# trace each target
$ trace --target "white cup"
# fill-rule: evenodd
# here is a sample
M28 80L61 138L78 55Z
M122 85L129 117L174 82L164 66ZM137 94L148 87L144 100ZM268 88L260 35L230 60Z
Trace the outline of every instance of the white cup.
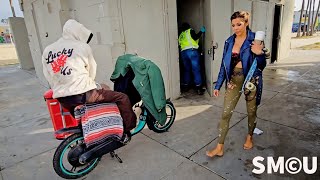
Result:
M255 35L255 40L264 41L265 36L265 32L263 31L257 31Z
M265 32L263 31L257 31L255 35L255 40L253 40L259 44L261 44L262 41L263 43L265 36Z

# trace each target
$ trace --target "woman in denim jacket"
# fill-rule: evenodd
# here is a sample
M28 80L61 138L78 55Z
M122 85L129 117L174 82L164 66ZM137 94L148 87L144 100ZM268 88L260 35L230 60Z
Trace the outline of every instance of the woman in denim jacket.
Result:
M213 93L215 97L219 96L219 91L224 81L226 80L226 91L224 99L224 105L222 117L219 127L219 140L216 148L206 152L207 156L211 157L223 155L224 141L229 128L229 124L233 111L236 106L241 94L245 78L247 75L255 58L257 61L257 68L256 68L251 82L256 86L256 90L252 92L246 93L246 101L248 116L248 133L244 145L244 149L251 149L253 146L252 137L256 124L256 117L257 107L260 103L262 91L262 71L266 65L266 57L264 51L263 52L264 45L253 42L255 35L256 34L249 29L249 13L242 11L236 11L231 17L231 23L234 34L226 40L224 48L223 57L217 82Z

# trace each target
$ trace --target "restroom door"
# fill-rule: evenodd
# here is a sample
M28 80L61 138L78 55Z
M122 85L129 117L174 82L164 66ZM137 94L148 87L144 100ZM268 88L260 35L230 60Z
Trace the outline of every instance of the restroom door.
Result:
M211 15L212 37L212 47L214 55L214 59L212 63L212 69L211 67L212 75L212 79L214 86L217 79L219 73L222 60L224 45L226 39L232 34L230 22L230 18L233 12L233 5L231 0L212 0L213 5L212 3L211 9L212 9Z
M203 21L204 25L206 28L206 32L204 35L204 45L203 50L204 48L205 67L206 81L206 85L208 93L212 96L213 82L213 67L214 55L215 51L213 43L213 31L212 26L213 28L212 18L213 12L212 14L213 1L211 0L204 0L203 3Z

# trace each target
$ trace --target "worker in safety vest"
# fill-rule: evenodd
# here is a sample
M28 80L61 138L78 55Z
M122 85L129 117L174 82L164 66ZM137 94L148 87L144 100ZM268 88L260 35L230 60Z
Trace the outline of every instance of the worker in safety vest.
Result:
M182 90L185 91L189 90L190 87L192 83L191 77L191 73L193 73L193 78L197 93L202 96L206 90L202 88L202 83L203 83L201 75L200 62L200 53L198 52L199 44L198 44L200 36L206 31L205 26L201 27L200 32L196 34L194 30L192 29L188 23L183 23L182 26L182 31L180 35L179 36L179 42L181 53L181 57L183 64L184 70L182 84Z

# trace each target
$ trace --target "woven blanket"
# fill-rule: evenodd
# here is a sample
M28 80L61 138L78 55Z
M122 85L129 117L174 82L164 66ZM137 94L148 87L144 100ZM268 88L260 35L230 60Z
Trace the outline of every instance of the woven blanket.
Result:
M109 138L113 138L117 140L121 139L123 135L123 121L118 108L116 104L112 103L103 103L101 104L90 104L77 106L75 109L75 118L81 122L85 144L86 144L87 148L99 144Z

